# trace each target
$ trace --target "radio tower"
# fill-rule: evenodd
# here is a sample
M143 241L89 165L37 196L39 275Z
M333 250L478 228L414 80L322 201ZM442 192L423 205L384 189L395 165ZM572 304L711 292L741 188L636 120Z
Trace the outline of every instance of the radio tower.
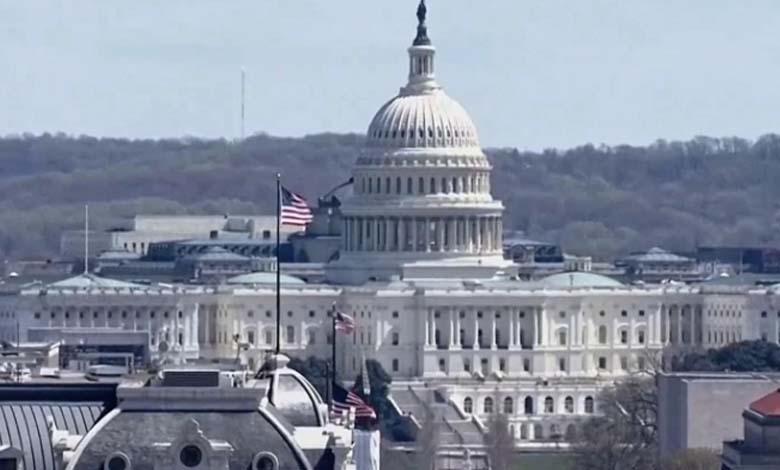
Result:
M245 135L245 70L242 66L241 73L241 111L240 109L241 117L241 124L240 137L243 142Z

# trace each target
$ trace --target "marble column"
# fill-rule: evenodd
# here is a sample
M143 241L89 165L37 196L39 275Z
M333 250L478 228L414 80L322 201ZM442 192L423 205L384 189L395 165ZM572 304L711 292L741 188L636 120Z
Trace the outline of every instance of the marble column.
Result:
M445 251L444 240L444 230L445 218L439 218L437 224L436 223L437 237L438 251L441 252Z
M465 239L466 246L466 250L471 253L473 250L473 245L471 225L471 217L466 217L465 222L465 233L466 241Z
M456 218L449 218L449 230L448 245L449 251L458 251L458 247L457 242L458 241L457 230Z
M490 345L491 349L497 349L496 335L497 329L496 318L498 311L495 309L491 311L491 341Z
M418 225L419 221L415 218L411 218L410 228L411 232L411 251L416 252L417 250Z
M509 334L509 341L508 346L510 349L516 347L516 323L517 321L515 309L513 307L509 307L505 309L508 316Z
M540 331L541 319L540 321L541 313L538 308L533 308L534 326L533 333L533 343L534 347L539 346L540 344Z
M398 234L398 238L397 251L402 252L400 251L405 251L406 247L406 238L405 240L406 235L405 231L406 223L406 219L402 217L398 217L398 222L397 228Z
M472 313L474 322L473 325L473 350L480 350L479 337L479 322L478 311L474 308L470 308ZM475 366L476 369L476 363Z
M455 335L456 339L455 343L457 348L460 349L463 343L463 339L461 335L461 324L460 311L455 311Z
M449 310L449 344L448 348L453 349L456 345L455 322L454 318L455 314L454 310L451 306L448 310Z
M482 218L478 216L475 220L476 242L476 251L480 253L483 251L482 240Z
M430 252L431 250L431 220L430 218L426 218L424 219L425 227L424 233L425 237L425 252Z
M683 344L682 331L682 321L683 307L676 306L677 319L676 328L676 338L677 344Z

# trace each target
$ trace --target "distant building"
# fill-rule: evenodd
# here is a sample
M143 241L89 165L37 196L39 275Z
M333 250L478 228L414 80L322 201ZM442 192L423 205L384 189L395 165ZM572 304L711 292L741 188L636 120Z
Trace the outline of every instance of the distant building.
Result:
M348 460L352 447L351 418L329 421L322 398L306 379L286 366L286 356L273 356L276 365L262 368L261 372L247 380L238 380L215 369L167 369L157 376L144 376L114 384L48 380L28 384L0 385L0 468L18 470L163 470L182 469L223 470L356 470Z
M728 440L723 443L722 470L775 470L780 468L780 390L776 390L751 403L742 414L744 425L744 439L738 440Z
M118 228L103 232L91 231L89 243L91 256L98 256L102 251L115 250L124 250L143 255L147 254L152 244L180 240L218 238L239 238L271 241L275 240L276 228L276 215L232 215L226 214L197 216L187 215L136 215L127 228ZM64 233L61 238L60 256L64 259L81 259L84 255L84 230L72 230ZM282 226L283 239L299 230Z
M740 422L740 417L746 406L758 397L777 389L780 374L742 373L664 373L659 376L658 383L659 402L658 419L659 451L662 457L669 457L682 450L696 448L719 449L723 442L743 438L743 429Z
M697 251L697 260L701 263L718 263L731 265L737 273L749 272L754 273L771 273L776 274L780 273L780 249L771 247L727 246L714 247L699 247Z
M699 281L705 277L704 273L699 269L697 260L672 253L657 247L655 247L645 252L634 253L617 261L615 266L625 269L625 280L630 281L639 281L656 283L670 280L686 282Z

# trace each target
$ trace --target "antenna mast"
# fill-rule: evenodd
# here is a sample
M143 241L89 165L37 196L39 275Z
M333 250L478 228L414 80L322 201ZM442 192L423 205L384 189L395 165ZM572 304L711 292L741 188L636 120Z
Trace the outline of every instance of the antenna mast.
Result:
M242 66L241 73L241 130L240 137L243 142L245 135L245 70Z
M88 274L88 268L89 246L89 215L88 206L89 205L85 204L85 229L84 234L85 234L84 238L85 242L84 253L84 274Z

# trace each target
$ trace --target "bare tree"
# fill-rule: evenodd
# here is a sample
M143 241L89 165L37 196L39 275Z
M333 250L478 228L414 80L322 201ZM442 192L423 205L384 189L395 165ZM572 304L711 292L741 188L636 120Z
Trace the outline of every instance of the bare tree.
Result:
M717 470L721 468L721 461L719 452L713 449L699 448L689 449L681 451L662 463L661 470Z
M492 414L488 424L488 429L485 440L492 470L509 470L513 468L514 458L514 438L510 430L507 415L501 412ZM504 410L494 410L498 412Z
M654 470L658 469L657 454L657 396L655 383L652 378L644 378L633 377L602 392L600 399L600 416L593 418L584 424L574 445L575 455L574 463L577 470Z
M420 429L417 434L416 443L417 451L414 460L414 464L411 468L423 470L436 470L437 457L441 443L441 418L437 413L433 403L429 402L424 406L424 416L420 417Z

